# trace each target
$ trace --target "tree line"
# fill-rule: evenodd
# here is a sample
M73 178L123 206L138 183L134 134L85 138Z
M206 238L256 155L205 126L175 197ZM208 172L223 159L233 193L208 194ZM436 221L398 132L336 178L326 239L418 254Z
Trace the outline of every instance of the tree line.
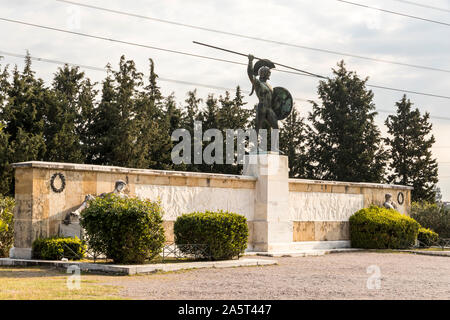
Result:
M0 193L13 195L14 187L12 163L34 160L121 166L125 167L237 174L242 172L242 165L206 164L189 164L173 165L170 152L177 142L170 139L174 129L185 128L193 134L195 121L201 121L203 130L248 129L254 126L255 110L247 108L241 90L238 86L234 94L227 92L218 96L210 94L204 99L200 98L195 90L188 92L183 104L177 103L174 94L162 96L154 64L150 58L148 77L138 71L134 62L122 56L116 70L108 63L106 77L100 84L92 82L79 67L65 65L56 70L51 84L47 85L32 70L31 58L27 56L23 70L0 66ZM387 117L385 122L389 136L383 139L374 119L376 114L372 91L366 88L367 78L361 79L355 72L347 70L342 60L333 71L333 77L319 82L317 91L321 103L312 102L312 110L305 120L296 109L280 125L280 150L289 157L290 177L357 182L394 183L414 186L413 200L434 201L437 178L437 163L430 150L435 141L428 113L422 114L405 95L396 104L396 113Z

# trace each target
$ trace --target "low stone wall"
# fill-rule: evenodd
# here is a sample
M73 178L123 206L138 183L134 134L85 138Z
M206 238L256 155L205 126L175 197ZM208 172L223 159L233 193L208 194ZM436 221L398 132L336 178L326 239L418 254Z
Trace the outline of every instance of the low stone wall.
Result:
M366 183L356 183L325 181L308 180L298 179L289 179L289 198L290 218L294 223L294 242L309 241L346 241L350 240L349 229L349 217L358 210L373 205L383 206L385 199L387 193L391 194L397 205L397 210L403 214L410 215L411 193L411 187L394 185L390 185Z
M54 236L59 234L62 222L68 214L78 208L88 194L97 195L113 191L116 180L124 180L128 184L124 192L129 196L161 201L165 214L163 218L167 241L173 241L173 224L177 217L184 213L196 211L223 209L242 214L247 218L250 232L248 250L267 251L287 250L287 248L302 248L301 244L309 248L316 248L317 243L326 243L327 248L339 246L339 241L349 241L348 218L356 211L371 204L383 205L385 193L391 193L395 199L403 197L404 203L399 207L399 211L409 215L410 205L410 192L412 188L400 186L288 179L287 157L276 155L265 155L265 161L271 163L276 159L275 173L261 173L262 163L246 169L247 176L151 170L63 163L31 162L15 164L15 239L13 256L19 258L31 258L31 244L37 238ZM283 246L274 245L282 242Z
M15 223L15 254L19 257L29 257L32 242L38 238L58 235L61 224L68 214L78 208L84 200L87 194L96 195L113 191L116 180L123 180L128 184L124 191L127 195L154 200L160 199L165 212L164 221L167 241L173 241L173 224L177 216L197 210L220 209L238 212L246 216L249 221L250 230L252 230L254 189L256 178L250 177L229 175L134 169L90 165L38 162L15 163L15 196L16 200ZM61 192L55 192L51 186L52 176L59 174L64 177L65 185ZM59 184L56 188L60 188L61 180L60 175L53 184Z

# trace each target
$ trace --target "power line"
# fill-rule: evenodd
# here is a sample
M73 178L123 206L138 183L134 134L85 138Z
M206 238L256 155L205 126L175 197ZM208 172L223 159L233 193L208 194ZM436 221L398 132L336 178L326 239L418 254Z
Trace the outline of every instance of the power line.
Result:
M389 10L374 7L358 3L348 1L344 0L336 0L336 1L348 4L365 8L379 11L396 15L410 18L427 22L429 22L446 26L450 26L450 23L424 18L407 14L397 12Z
M416 91L406 90L394 88L383 86L367 84L368 87L370 87L387 90L414 94L440 98L449 99L450 97L448 96L439 95L435 94L424 93Z
M209 28L183 23L146 16L117 10L70 1L64 0L55 0L55 1L93 9L142 19L179 26L194 29L237 37L242 38L265 42L292 47L335 55L349 57L371 61L391 64L414 68L450 73L450 69L445 69L426 66L419 65L400 62L364 56L350 53L346 53L332 50L312 47L268 39L247 35Z
M432 9L445 12L450 12L450 9L448 9L432 6L415 2L411 1L403 0L393 0L391 1L395 1L408 4L417 6L425 8Z
M439 120L443 120L450 121L450 117L434 116L430 116L430 118ZM376 109L377 112L382 113L390 114L394 114L395 112L389 110L381 109Z
M58 60L44 58L31 56L29 58L35 61L57 64L62 65L68 64L67 65L82 67L90 70L106 72L105 68L96 67L80 64L66 62ZM212 89L218 90L229 91L234 91L236 88L229 88L225 87L208 85L194 82L158 77L159 80L165 82L169 82L181 84L190 85ZM26 55L1 51L0 50L0 54L21 58L25 58ZM431 118L450 121L450 117L429 116ZM311 99L298 98L293 98L294 100L304 102L315 101ZM375 110L382 113L392 114L395 112L391 111L382 109ZM246 90L240 90L244 93L250 93L250 91Z
M1 20L8 22L16 23L48 30L71 34L96 39L124 44L134 46L177 54L199 58L234 64L239 65L247 65L247 64L230 60L223 59L207 56L190 53L176 50L168 49L152 46L137 43L115 39L99 36L78 32L35 24L14 20L0 17L0 21ZM450 99L450 96L446 96L403 89L394 88L385 86L367 84L369 85L366 86L382 89L401 92L440 98L446 99ZM310 75L292 71L275 69L276 70L282 72L304 76L317 77ZM324 78L326 77L320 76Z
M100 71L104 72L108 71L104 68L97 67L80 64L45 58L30 56L30 59L35 60L33 61L43 62L61 65L67 65L79 67L95 71ZM218 86L209 85L188 81L178 80L160 77L157 79L164 82L169 82L187 85L191 85L201 87L218 90L229 91L234 91L236 88L230 88ZM0 51L0 56L1 54L5 55L20 58L25 58L26 55L8 52L4 51ZM305 102L311 101L311 99L298 98L294 98L294 100ZM247 90L240 90L244 93L249 94L251 92Z

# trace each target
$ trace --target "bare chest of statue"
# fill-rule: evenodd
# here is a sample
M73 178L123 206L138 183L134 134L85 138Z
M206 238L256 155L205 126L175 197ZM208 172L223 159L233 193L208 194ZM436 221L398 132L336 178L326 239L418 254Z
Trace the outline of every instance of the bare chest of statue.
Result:
M255 89L257 95L261 103L262 102L264 104L269 103L268 107L270 105L272 98L273 88L266 82L261 81L257 80L258 82L258 84Z

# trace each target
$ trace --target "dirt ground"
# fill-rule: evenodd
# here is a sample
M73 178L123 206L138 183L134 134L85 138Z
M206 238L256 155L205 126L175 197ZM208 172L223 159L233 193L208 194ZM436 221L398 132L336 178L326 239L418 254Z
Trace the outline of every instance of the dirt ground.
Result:
M277 258L279 265L273 266L220 269L208 269L130 277L118 277L106 284L123 287L118 293L123 297L134 299L300 299L450 299L450 258L446 257L417 255L404 253L352 252L354 253L339 253L313 257L289 257ZM374 281L378 271L380 271L380 282Z
M450 257L418 255L406 253L368 252L347 252L314 257L299 257L265 258L278 260L279 265L258 267L242 267L223 269L201 269L178 272L131 276L111 276L88 274L81 274L81 288L77 290L67 290L68 274L60 270L41 267L0 267L0 299L119 299L235 299L239 300L256 299L395 299L450 299Z

